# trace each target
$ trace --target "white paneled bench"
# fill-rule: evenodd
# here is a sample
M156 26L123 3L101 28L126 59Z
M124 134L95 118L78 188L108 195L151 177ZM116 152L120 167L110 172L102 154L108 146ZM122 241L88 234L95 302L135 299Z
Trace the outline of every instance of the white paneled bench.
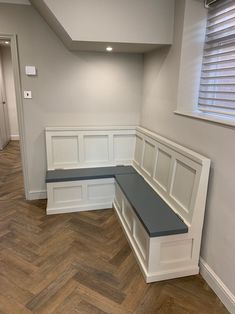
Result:
M46 177L48 196L47 214L73 212L114 207L129 242L135 254L146 281L150 282L196 274L200 271L198 265L210 163L209 159L140 127L72 128L46 128L46 135L48 170Z

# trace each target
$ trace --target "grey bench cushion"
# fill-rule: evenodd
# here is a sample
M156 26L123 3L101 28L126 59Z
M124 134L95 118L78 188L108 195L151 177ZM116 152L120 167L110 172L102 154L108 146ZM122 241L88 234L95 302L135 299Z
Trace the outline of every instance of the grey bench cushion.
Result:
M131 166L113 166L109 167L103 167L91 168L69 169L65 169L51 170L47 171L46 178L46 183L55 182L73 181L82 180L98 179L105 178L111 178L118 174L123 174L136 173L135 169Z
M150 237L154 237L177 234L186 233L188 232L188 227L161 198L137 172L132 166L115 166L113 167L81 168L79 169L53 170L47 171L46 178L46 183L58 182L95 179L110 178L115 178L122 191L132 206L136 214Z
M186 233L188 232L188 227L175 213L166 203L149 185L140 175L136 173L137 174L125 175L116 175L116 181L120 187L129 202L132 206L136 214L142 223L142 224L148 233L150 237L154 237L177 234Z

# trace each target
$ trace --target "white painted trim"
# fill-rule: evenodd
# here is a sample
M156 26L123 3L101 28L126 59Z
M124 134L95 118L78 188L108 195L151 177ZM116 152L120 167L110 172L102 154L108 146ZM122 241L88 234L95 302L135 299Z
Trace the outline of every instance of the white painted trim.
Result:
M15 90L16 98L17 114L19 129L19 133L21 152L21 156L23 175L24 183L24 187L26 199L29 199L29 184L28 161L27 157L26 138L26 133L24 119L24 114L22 94L20 71L18 52L18 47L17 36L18 35L14 34L7 37L11 39L11 48L12 60L14 79Z
M11 41L11 48L12 62L14 78L15 91L16 95L17 117L18 117L19 133L21 153L21 157L23 174L24 184L24 188L26 199L30 200L29 180L27 155L26 142L25 126L24 122L23 107L22 90L21 83L20 72L18 52L17 34L0 34L0 39L5 39Z
M226 307L230 313L235 313L235 297L225 284L222 281L218 276L212 269L205 261L201 256L200 261L200 273L205 280Z
M206 162L210 160L207 157L200 154L188 148L177 143L149 130L145 128L141 127L137 126L139 127L136 127L137 133L139 132L154 140L175 151L182 155L191 159L192 160L193 160L199 164L203 164L203 162ZM143 136L141 135L140 135L141 137Z
M128 126L122 126L124 125L119 126L115 125L117 126L70 126L66 127L56 126L49 126L44 129L47 131L52 131L54 132L59 131L57 132L64 131L109 131L118 130L116 131L123 130L134 130L136 129L136 125Z
M29 191L28 196L28 198L26 199L30 200L45 199L47 199L47 191L45 190L42 190L38 191Z
M199 267L195 266L188 266L190 267L185 267L181 269L169 270L164 272L164 271L159 272L155 273L151 273L147 276L146 281L148 283L159 281L167 280L172 279L189 276L195 275L199 273Z
M99 203L91 205L92 204L84 205L84 204L80 206L64 208L60 208L52 209L54 208L47 209L47 215L57 214L70 213L86 211L95 210L105 209L109 209L112 208L112 202L107 202L109 203Z
M179 109L175 111L174 110L174 114L187 117L194 119L204 120L205 121L213 123L219 124L222 126L235 127L235 118L222 117L215 114L204 113L196 112L189 112Z
M11 141L18 141L19 139L19 135L11 135Z

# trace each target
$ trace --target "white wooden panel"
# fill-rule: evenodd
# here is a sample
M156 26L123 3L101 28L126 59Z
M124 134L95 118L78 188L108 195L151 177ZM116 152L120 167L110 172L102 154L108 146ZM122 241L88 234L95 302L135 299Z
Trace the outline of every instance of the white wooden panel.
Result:
M79 147L78 138L75 134L75 136L52 136L51 140L53 164L54 164L55 168L62 168L67 167L69 164L71 167L76 166L79 161Z
M171 196L175 199L177 203L179 203L186 212L189 213L190 207L191 202L193 194L193 190L195 181L196 174L196 170L192 168L178 160L176 160L174 170L172 185L171 192Z
M208 177L210 162L207 158L164 138L142 128L137 128L137 135L140 139L146 143L142 164L140 166L134 159L134 165L136 168L168 204L176 212L180 215L185 222L191 225L195 213L196 202L199 201L201 196L204 200L204 206L201 213L202 217L205 209L205 193L201 194L202 190L206 191L208 182ZM205 174L202 179L202 175L203 165L205 168ZM199 187L200 180L203 181L204 187ZM155 155L154 146L156 151L157 158L154 161ZM153 163L154 164L154 172L152 176Z
M186 261L190 261L192 257L192 248L193 243L192 239L187 239L189 240L181 240L175 241L163 242L161 245L160 259L160 263L176 263Z
M92 210L106 208L111 208L114 197L114 181L113 177L108 179L85 180L77 181L61 182L51 183L47 183L48 200L47 205L47 213L49 214L70 212L74 212L88 210Z
M133 226L133 215L131 206L128 201L124 198L122 214L125 222L130 232L132 232Z
M102 200L106 198L114 197L114 187L113 183L109 183L103 184L98 183L94 184L90 183L88 186L88 199L91 200L95 200L97 201Z
M114 153L114 160L118 163L124 163L124 164L130 161L130 155L132 160L134 155L135 141L135 135L114 135L113 139Z
M142 256L145 261L147 259L148 243L148 238L149 238L145 230L139 221L137 217L136 217L134 221L133 232L133 237Z
M122 164L132 164L135 145L135 127L131 126L131 127L116 126L114 127L46 127L47 170L50 170L62 168L66 169L90 167L106 166Z
M142 159L143 147L143 139L139 136L137 134L136 139L135 152L135 156L134 158L136 163L140 166L141 164Z
M76 206L80 204L84 201L85 195L84 183L79 181L71 181L69 182L64 182L48 183L47 186L47 198L48 196L47 208L53 209L60 208L58 209L68 208Z
M171 161L171 156L167 153L160 149L159 148L157 155L157 160L156 167L155 171L154 178L159 185L165 190L167 190L168 183L170 171Z
M118 210L121 214L122 210L122 192L117 183L115 183L115 200L117 207Z
M61 186L55 187L53 191L54 195L54 202L57 204L64 204L69 202L69 203L73 202L77 202L82 200L82 188L81 184L80 186L76 184L77 185L67 186Z
M145 141L144 149L143 162L143 169L147 172L150 177L152 177L154 168L155 156L155 146L151 143L149 141Z
M109 160L109 147L108 136L106 135L85 135L84 138L84 156L85 162L99 163L100 162L108 162Z

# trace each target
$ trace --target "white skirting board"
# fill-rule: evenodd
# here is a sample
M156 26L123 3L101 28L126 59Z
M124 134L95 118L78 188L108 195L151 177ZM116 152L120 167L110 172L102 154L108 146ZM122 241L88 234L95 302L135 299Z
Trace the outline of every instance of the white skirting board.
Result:
M205 280L226 307L230 313L235 314L235 297L225 284L222 281L211 268L205 261L203 258L200 258L200 273Z
M43 199L47 199L47 191L45 190L40 190L38 191L29 191L29 195L28 200L34 200Z
M18 141L19 139L19 135L11 135L11 141Z
M47 215L58 214L70 213L88 211L98 210L105 209L109 209L113 207L112 203L108 202L104 203L100 203L89 205L81 205L73 207L69 207L65 208L65 207L53 209L48 208L47 211Z

